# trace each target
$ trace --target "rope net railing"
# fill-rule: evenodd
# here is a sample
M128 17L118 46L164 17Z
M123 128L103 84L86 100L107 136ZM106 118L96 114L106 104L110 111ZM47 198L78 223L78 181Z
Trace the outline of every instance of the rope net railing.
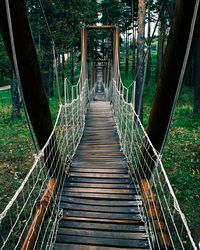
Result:
M149 236L150 245L152 249L183 249L187 250L192 249L197 249L194 242L185 217L181 210L175 195L162 163L161 157L152 144L138 116L135 112L133 104L128 102L128 88L126 88L120 79L120 84L113 79L110 86L109 95L120 140L121 146L129 164L129 171L133 181L135 184L140 186L139 194L142 195L143 200L143 204L139 205L141 214L141 218L145 223Z
M80 141L84 128L87 105L89 99L88 84L86 79L83 85L80 79L77 85L71 86L71 92L73 97L71 101L67 103L67 98L65 95L65 103L60 105L59 111L55 125L50 137L41 151L35 156L35 160L33 166L17 191L5 209L0 215L0 249L31 249L44 249L51 249L54 241L58 223L62 215L62 211L59 206L61 194L65 180L69 173L70 169L70 163L73 156ZM65 85L65 94L66 92L66 83Z

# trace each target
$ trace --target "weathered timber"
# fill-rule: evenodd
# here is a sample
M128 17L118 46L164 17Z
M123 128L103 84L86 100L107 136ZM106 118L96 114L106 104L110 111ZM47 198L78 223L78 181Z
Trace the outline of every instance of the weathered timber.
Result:
M63 217L59 223L58 231L55 245L55 249L119 249L149 249L148 241L144 224L142 220L138 206L142 206L142 199L139 193L139 187L136 183L132 183L129 178L128 169L128 165L120 148L119 141L114 121L112 115L110 104L102 101L91 102L87 115L85 130L75 156L72 162L71 172L69 178L65 181L61 197L61 201L60 205L63 210ZM99 99L104 97L97 96Z

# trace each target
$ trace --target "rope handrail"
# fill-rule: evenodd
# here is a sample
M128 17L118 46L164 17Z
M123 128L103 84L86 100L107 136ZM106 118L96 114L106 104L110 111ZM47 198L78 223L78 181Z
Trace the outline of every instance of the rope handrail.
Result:
M123 89L118 89L116 81L112 79L109 91L110 101L111 101L115 120L120 140L121 147L130 165L130 174L134 180L140 187L140 194L143 193L143 206L140 207L141 217L145 222L148 230L150 243L153 249L157 247L159 249L191 249L198 250L193 239L184 214L181 209L166 172L163 166L161 156L157 150L153 146L139 118L134 109L133 103L129 103L127 97L123 92ZM150 180L145 172L145 168L152 174ZM151 171L149 164L153 164L155 164L154 171Z
M60 197L59 195L63 189L64 181L69 172L70 166L70 162L74 154L82 136L85 124L85 115L89 98L88 81L86 79L82 87L80 80L77 85L79 90L71 101L60 105L58 114L51 135L42 149L35 155L35 159L32 167L17 191L2 213L0 215L0 249L18 249L25 238L25 234L31 226L34 228L37 226L38 232L38 236L33 244L39 249L48 248L53 244L55 234L57 229L57 225L62 212L59 207ZM39 203L43 206L43 197L50 187L48 183L51 178L55 179L56 192L50 192L49 197L50 203L46 205L40 226L36 225L32 222L35 209ZM45 213L50 213L50 217L46 221L44 226ZM58 179L53 178L55 175L59 177ZM73 93L73 88L71 85L71 90Z

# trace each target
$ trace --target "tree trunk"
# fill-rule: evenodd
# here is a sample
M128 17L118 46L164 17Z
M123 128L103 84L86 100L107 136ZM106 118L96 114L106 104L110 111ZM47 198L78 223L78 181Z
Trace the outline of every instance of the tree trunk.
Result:
M126 59L125 66L125 70L126 76L128 74L129 60L128 55L129 57L128 52L128 48L129 50L128 45L128 30L126 30Z
M74 48L72 48L71 51L71 85L74 85Z
M152 1L150 0L148 3L148 20L147 35L147 39L148 45L150 45L151 35L151 7ZM151 50L148 54L147 63L147 70L146 79L145 83L148 84L149 82L149 80L151 76Z
M199 67L200 63L200 39L199 37L195 52L195 56L194 71L194 116L199 117L200 117L200 71Z
M152 143L157 151L160 152L163 143L167 132L174 100L178 85L178 83L188 41L188 40L195 3L197 1L186 1L178 0L176 3L175 15L173 20L165 55L162 65L160 77L157 86L156 94L154 98L153 105L151 111L149 120L147 130L148 135ZM149 177L154 166L154 161L151 160L155 157L150 146L148 152L144 157L147 164L144 165L149 166L151 171L144 167L145 175ZM199 32L200 24L200 12L198 9L198 14L193 40L192 48L194 48L197 36ZM149 154L152 157L148 157ZM148 145L145 147L148 148Z
M65 61L64 52L62 52L62 85L63 87L62 96L64 96L64 86L65 72Z
M43 37L42 42L43 52L43 56L41 64L42 74L42 78L47 97L52 96L53 94L53 80L52 78L53 64L52 47L50 46L49 41L47 41L45 37Z
M21 117L20 112L20 100L19 95L18 86L16 78L14 71L12 73L11 90L12 106L12 112L11 116L13 120L17 119Z
M54 96L53 82L54 78L54 69L53 62L54 64L53 59L54 61L53 56L53 54L51 53L49 60L49 77L48 81L49 85L49 96Z
M143 97L142 88L143 79L144 67L144 60L143 62L144 57L144 53L145 33L145 11L146 9L145 0L139 0L138 5L138 29L137 48L137 65L136 70L137 68L138 74L136 80L136 89L135 104L135 108L136 112L139 116L142 122L142 117L143 103L144 102L140 101ZM141 102L141 107L139 107L140 105Z
M160 74L162 63L163 58L164 44L164 23L163 18L161 18L160 25L159 33L158 38L157 56L157 79L158 79Z
M49 69L50 67L49 72L49 94L51 97L54 96L54 60L53 55L51 52L51 55L50 59L51 57L49 64Z
M134 20L134 16L135 10L134 12L135 8L135 2L136 1L132 0L132 37L133 35L132 42L132 77L135 73L135 35Z

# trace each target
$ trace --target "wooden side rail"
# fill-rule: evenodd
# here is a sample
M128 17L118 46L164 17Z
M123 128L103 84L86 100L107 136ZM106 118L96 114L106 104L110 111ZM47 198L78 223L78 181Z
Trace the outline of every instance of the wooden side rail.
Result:
M173 247L169 236L168 233L164 220L162 216L161 208L157 201L156 202L155 196L152 191L152 189L148 180L144 179L142 179L141 184L141 188L142 194L144 201L145 205L147 208L147 212L152 221L150 222L155 225L154 226L160 246L161 249L173 250Z
M55 191L56 187L56 182L54 178L51 178L48 184L48 186L43 195L39 203L36 207L36 211L34 217L30 226L25 236L25 238L22 245L21 250L30 250L34 249L35 243L36 240L40 231L42 222L44 218L46 213L48 210L51 199Z

